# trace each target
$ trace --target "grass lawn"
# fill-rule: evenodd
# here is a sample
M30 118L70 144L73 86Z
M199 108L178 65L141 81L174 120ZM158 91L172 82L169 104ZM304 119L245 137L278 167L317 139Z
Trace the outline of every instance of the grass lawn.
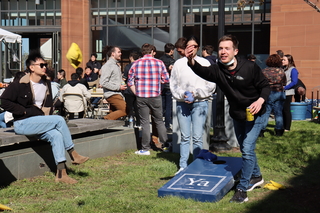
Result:
M281 137L274 136L267 132L264 138L259 138L257 143L256 152L265 182L272 180L287 186L284 190L273 191L261 188L248 192L249 202L241 204L228 203L234 193L230 191L223 199L216 203L202 202L170 196L161 198L157 197L157 190L172 178L178 167L179 153L170 153L152 152L151 156L136 156L132 150L114 156L90 160L83 165L70 167L69 175L80 181L76 185L68 185L54 182L54 174L50 173L34 178L15 181L8 186L0 189L0 203L12 208L13 212L34 213L43 212L62 213L83 212L87 213L96 212L167 212L171 213L188 212L206 213L235 212L268 213L281 212L296 213L319 212L320 206L320 125L309 121L293 121L291 131L286 133ZM237 152L229 152L227 153L219 153L220 156L229 156L238 157L242 155ZM271 121L268 127L270 131L274 128Z

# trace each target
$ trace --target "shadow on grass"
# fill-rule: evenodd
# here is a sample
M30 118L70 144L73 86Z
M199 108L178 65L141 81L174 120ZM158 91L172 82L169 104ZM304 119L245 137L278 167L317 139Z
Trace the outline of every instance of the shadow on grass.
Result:
M274 191L270 191L269 195L257 203L252 205L246 212L254 213L259 212L279 212L284 213L288 212L303 213L308 213L319 212L320 206L320 183L319 179L320 175L320 171L319 167L320 163L320 154L312 155L312 153L319 153L319 151L315 148L318 147L320 139L320 135L314 133L314 131L308 130L293 131L281 139L284 141L287 140L286 142L288 147L293 146L293 148L288 150L291 155L286 152L279 152L283 155L288 155L287 157L290 162L289 165L292 169L292 174L294 177L289 180L287 188L283 190ZM293 168L298 167L297 162L303 161L304 157L308 159L304 165L299 168ZM309 147L309 143L312 147L311 154L305 151ZM295 149L296 153L292 154ZM292 159L288 158L292 155ZM250 193L249 198L250 200Z
M85 177L89 176L89 173L80 171L76 171L72 168L67 168L67 173L70 174L76 175L81 177Z
M284 190L272 191L269 196L264 199L260 202L252 206L247 212L253 213L260 212L279 212L284 213L289 212L302 213L308 213L319 212L320 206L320 184L319 180L320 172L319 168L320 162L320 156L319 158L309 163L309 166L304 169L302 174L295 177L290 180L288 184L292 185Z

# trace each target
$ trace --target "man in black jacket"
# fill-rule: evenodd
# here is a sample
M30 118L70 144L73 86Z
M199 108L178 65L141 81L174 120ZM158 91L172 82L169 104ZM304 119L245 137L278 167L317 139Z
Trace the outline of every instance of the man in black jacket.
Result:
M162 103L164 116L165 118L165 126L166 128L168 133L172 132L170 125L172 122L172 92L171 94L169 83L161 84L162 88L161 93L162 99ZM159 59L163 61L169 74L169 76L171 75L171 71L173 67L175 60L173 59L173 55L175 47L172 43L166 43L164 47L165 54L160 57Z
M44 60L41 54L37 51L30 54L26 61L27 71L28 73L19 80L11 83L1 96L1 106L3 109L12 113L14 118L14 130L16 134L31 136L37 136L39 139L50 142L54 158L57 165L56 182L62 182L72 184L77 183L77 181L67 175L65 161L66 163L65 150L67 150L74 164L81 164L88 160L89 158L80 155L75 151L70 132L63 117L56 115L51 115L52 113L53 104L51 92L51 85L50 81L46 79L46 74L47 64Z
M230 105L229 114L233 118L235 131L242 155L242 168L240 181L236 188L236 192L230 202L242 203L248 201L247 192L252 190L260 185L264 183L258 164L255 152L256 141L259 135L262 125L262 120L261 115L265 113L265 103L270 93L270 87L268 82L258 65L247 60L237 56L238 52L238 40L233 35L226 35L220 38L219 43L218 64L211 65L210 67L203 67L195 61L192 57L193 46L188 46L185 51L188 58L188 64L196 74L205 79L216 83L224 93L227 98ZM254 121L247 120L246 111L249 108L250 113L254 115Z

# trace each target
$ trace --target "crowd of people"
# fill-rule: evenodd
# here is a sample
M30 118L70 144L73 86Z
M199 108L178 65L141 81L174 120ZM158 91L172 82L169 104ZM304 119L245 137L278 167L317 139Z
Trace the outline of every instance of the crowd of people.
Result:
M23 72L18 72L13 81L6 89L1 96L1 107L6 111L0 114L0 126L5 128L13 124L16 134L33 135L50 143L57 167L57 171L55 181L73 184L78 182L67 175L66 168L65 149L69 154L74 164L84 163L89 158L78 154L75 150L66 121L60 116L67 112L70 119L75 119L75 111L80 119L85 116L86 103L92 103L94 108L103 99L109 106L110 112L102 118L108 120L126 119L134 123L134 127L141 129L141 148L134 154L141 155L150 155L152 141L159 150L169 146L167 133L172 133L172 99L176 101L176 114L181 135L179 168L176 175L187 168L190 150L195 160L203 148L203 134L205 130L204 126L207 118L208 102L212 97L217 85L224 93L230 105L229 114L233 119L234 129L242 154L242 165L240 181L236 188L236 192L230 201L240 203L248 201L247 193L264 183L255 152L256 141L266 130L270 114L273 113L275 117L275 136L282 136L285 131L289 131L291 126L291 119L290 104L294 96L296 102L305 100L306 87L298 77L298 73L292 55L286 54L279 50L276 54L270 55L266 61L267 67L263 70L255 63L256 57L251 54L247 59L237 55L239 42L233 35L225 35L219 39L218 56L213 56L213 45L206 45L202 47L202 57L197 55L200 48L199 40L194 36L179 38L175 44L167 43L164 47L164 53L159 59L155 58L157 50L155 46L147 43L143 44L140 51L132 50L129 56L129 64L122 70L120 64L122 53L121 48L117 46L105 46L103 53L107 58L102 66L97 60L97 55L93 53L84 70L79 66L71 76L71 80L67 82L65 70L59 70L55 79L54 71L50 69L39 52L31 52L26 61L27 70ZM90 87L98 87L103 89L103 98L91 97ZM65 98L67 94L79 94L82 98L69 100ZM152 135L156 137L156 142L150 135L150 116L152 121ZM247 114L248 109L253 116L254 120L247 120ZM180 56L177 60L173 57L175 49ZM55 111L60 115L53 115Z

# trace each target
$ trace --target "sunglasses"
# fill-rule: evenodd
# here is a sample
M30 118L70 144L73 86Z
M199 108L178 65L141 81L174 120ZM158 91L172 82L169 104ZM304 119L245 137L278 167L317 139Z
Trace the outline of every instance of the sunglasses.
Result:
M47 63L41 63L39 64L32 64L35 65L39 65L40 67L41 68L46 67L47 69L48 65Z

